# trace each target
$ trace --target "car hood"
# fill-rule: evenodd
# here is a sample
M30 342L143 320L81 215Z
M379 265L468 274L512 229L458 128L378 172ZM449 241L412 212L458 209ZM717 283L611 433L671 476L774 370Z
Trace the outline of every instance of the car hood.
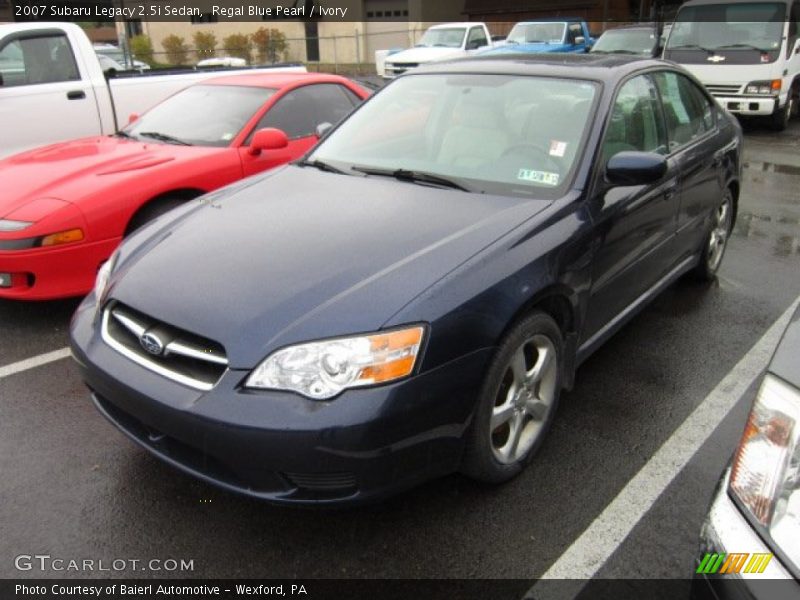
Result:
M219 151L220 148L190 147L156 143L145 143L113 137L92 137L46 146L10 157L0 161L0 169L3 173L3 192L0 196L0 218L10 214L31 201L43 198L58 198L69 201L79 200L85 194L96 191L97 186L103 185L103 177L127 173L134 174L145 173L154 167Z
M431 47L420 47L413 48L388 56L386 60L387 63L422 63L443 60L464 55L464 51L459 48Z
M790 383L800 390L800 306L794 314L790 323L785 331L768 368L770 372Z
M573 46L561 43L556 44L542 43L516 44L512 43L493 48L481 53L481 55L503 54L522 53L547 53L564 52L573 49Z
M550 204L546 201L482 195L424 186L382 177L345 176L290 165L207 196L168 219L157 221L124 245L109 296L161 321L224 344L232 368L252 368L274 349L290 343L377 330L409 301L490 244Z

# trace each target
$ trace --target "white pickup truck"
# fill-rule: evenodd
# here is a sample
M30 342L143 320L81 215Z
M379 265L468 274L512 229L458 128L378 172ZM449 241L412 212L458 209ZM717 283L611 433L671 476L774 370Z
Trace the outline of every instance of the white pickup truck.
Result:
M126 124L131 114L140 114L167 97L198 81L222 74L237 73L243 70L190 70L178 73L160 74L156 72L106 79L93 47L83 30L74 23L35 23L0 24L0 153L0 157L41 145L74 138L114 133L120 125ZM285 71L305 71L304 66L265 67L264 72ZM248 74L259 69L247 69Z
M387 79L393 78L403 73L407 70L426 63L468 56L493 46L492 38L488 28L484 23L476 22L463 22L459 23L445 23L430 27L414 47L386 57L383 70L383 77Z

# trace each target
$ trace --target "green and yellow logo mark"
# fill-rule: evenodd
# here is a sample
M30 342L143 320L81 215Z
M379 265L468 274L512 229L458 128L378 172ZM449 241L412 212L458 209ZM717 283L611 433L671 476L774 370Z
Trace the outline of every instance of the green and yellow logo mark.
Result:
M771 553L706 553L695 573L702 574L723 574L754 573L759 574L764 572L773 556Z

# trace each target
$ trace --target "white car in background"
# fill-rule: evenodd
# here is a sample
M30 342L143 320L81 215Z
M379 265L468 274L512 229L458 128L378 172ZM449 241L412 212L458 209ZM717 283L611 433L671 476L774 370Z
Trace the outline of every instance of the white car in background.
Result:
M414 47L391 55L386 58L382 77L390 79L422 64L468 56L493 46L492 37L487 26L483 23L477 22L461 22L440 24L429 28Z
M243 58L225 56L227 57L224 57L203 59L197 63L197 67L244 67L247 63Z

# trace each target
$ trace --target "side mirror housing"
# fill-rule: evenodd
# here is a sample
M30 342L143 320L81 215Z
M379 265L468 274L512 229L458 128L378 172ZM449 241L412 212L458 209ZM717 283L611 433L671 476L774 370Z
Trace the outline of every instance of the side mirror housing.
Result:
M279 129L273 128L264 128L256 131L251 141L249 148L249 154L256 156L265 150L273 150L287 148L289 141L285 132Z
M623 151L612 156L606 166L606 178L612 185L627 186L644 185L654 183L663 178L667 171L667 162L665 157L659 154L647 152Z
M583 36L575 36L574 41L575 45L582 45L586 43L586 38Z
M323 137L332 129L333 125L329 122L325 122L318 124L315 130L316 138L320 139Z
M138 120L140 115L137 113L131 113L128 118L128 124L134 123L134 122Z

